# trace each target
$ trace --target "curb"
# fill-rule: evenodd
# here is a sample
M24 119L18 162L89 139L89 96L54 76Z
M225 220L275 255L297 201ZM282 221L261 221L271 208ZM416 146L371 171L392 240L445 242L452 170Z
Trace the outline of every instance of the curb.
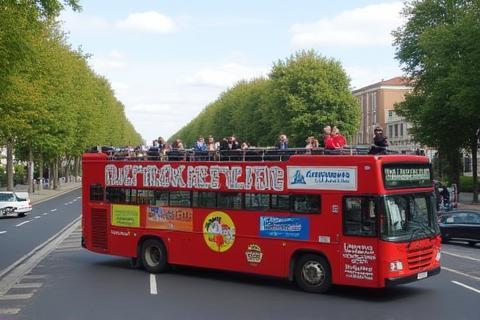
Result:
M25 255L9 266L2 270L0 270L0 296L4 295L18 280L34 268L66 238L77 228L80 226L81 217L78 217L57 233Z
M39 204L46 201L50 200L56 197L60 196L69 192L77 190L82 188L82 186L80 184L79 186L66 190L62 190L57 193L54 194L45 198L37 200L31 200L32 204Z

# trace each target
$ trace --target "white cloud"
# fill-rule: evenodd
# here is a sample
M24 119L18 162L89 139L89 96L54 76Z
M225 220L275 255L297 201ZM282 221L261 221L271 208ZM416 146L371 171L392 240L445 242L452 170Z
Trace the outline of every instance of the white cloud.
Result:
M295 47L322 46L386 46L391 45L392 41L391 31L401 25L402 21L400 13L403 5L402 2L376 4L343 12L336 16L329 18L324 18L312 23L300 23L293 25L290 29L292 43Z
M268 70L260 68L251 67L235 63L227 63L222 65L203 68L190 77L186 78L184 82L189 85L196 86L208 86L220 88L226 88L241 80L248 80L257 77L264 76L267 74Z
M79 15L78 13L66 10L62 12L59 20L63 22L63 25L65 29L77 35L80 34L103 31L110 29L111 25L107 20L101 17L90 16L84 15Z
M173 108L170 104L166 103L161 103L157 104L137 104L127 108L128 111L134 113L142 114L157 115L162 115L171 112Z
M171 18L158 12L154 11L148 11L141 13L133 13L129 15L126 19L118 21L116 24L117 27L123 29L139 31L157 33L170 33L176 31L177 27L175 21Z
M126 62L123 54L117 50L112 50L108 55L103 57L101 56L96 57L96 56L92 57L90 62L95 71L101 74L113 70L123 69L127 67L127 63Z

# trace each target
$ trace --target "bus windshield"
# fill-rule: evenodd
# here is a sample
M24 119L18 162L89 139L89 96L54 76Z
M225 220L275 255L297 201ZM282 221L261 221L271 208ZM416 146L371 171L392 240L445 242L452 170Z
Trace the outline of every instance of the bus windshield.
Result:
M430 237L439 234L439 228L437 223L434 198L432 193L419 193L415 194L390 195L383 198L385 210L384 219L381 234L382 239L390 241L409 241L420 238Z

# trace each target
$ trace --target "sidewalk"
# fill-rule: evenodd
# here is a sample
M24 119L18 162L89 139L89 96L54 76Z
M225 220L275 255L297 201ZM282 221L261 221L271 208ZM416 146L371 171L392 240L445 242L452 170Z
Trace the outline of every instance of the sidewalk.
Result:
M480 203L472 203L473 199L473 193L465 193L461 192L460 194L459 192L459 197L458 208L460 209L464 209L475 210L480 211Z
M81 188L81 181L77 182L69 182L60 184L59 188L56 190L45 189L39 190L36 189L35 192L28 194L32 204L37 204L65 193ZM26 191L26 186L17 185L15 188L15 191Z

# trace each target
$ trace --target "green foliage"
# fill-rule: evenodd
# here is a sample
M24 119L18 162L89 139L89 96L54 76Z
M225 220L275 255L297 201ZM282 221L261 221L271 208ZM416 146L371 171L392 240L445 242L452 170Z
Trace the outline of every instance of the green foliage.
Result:
M54 19L66 4L76 10L80 9L78 0L57 1L53 0L2 1L0 8L0 115L0 142L10 141L14 144L16 160L26 160L31 149L36 159L47 163L58 159L78 156L90 146L110 144L121 145L136 145L143 141L126 117L124 107L115 97L110 85L106 79L94 73L88 65L87 56L79 50L73 50L69 45L60 27Z
M413 124L412 132L416 140L437 148L449 164L449 180L457 181L461 166L458 160L461 148L474 149L478 141L480 129L480 49L478 45L480 38L480 2L467 0L425 0L423 1L411 1L406 4L403 13L407 20L406 24L394 32L397 58L402 64L405 72L413 79L414 90L405 101L396 107L396 111Z
M288 134L290 146L304 147L305 143L305 138L312 135L321 136L324 125L335 125L339 127L344 135L353 135L359 126L360 112L358 103L349 90L349 80L339 62L321 56L312 51L302 51L285 60L275 63L268 78L261 78L248 81L242 81L223 93L218 99L206 107L199 115L183 128L171 137L171 139L180 138L190 144L200 135L206 136L212 133L217 139L234 134L243 141L247 141L250 145L265 146L275 144L280 133Z
M469 176L460 176L460 192L473 192L473 177ZM477 186L479 190L480 188L480 182L477 182Z

